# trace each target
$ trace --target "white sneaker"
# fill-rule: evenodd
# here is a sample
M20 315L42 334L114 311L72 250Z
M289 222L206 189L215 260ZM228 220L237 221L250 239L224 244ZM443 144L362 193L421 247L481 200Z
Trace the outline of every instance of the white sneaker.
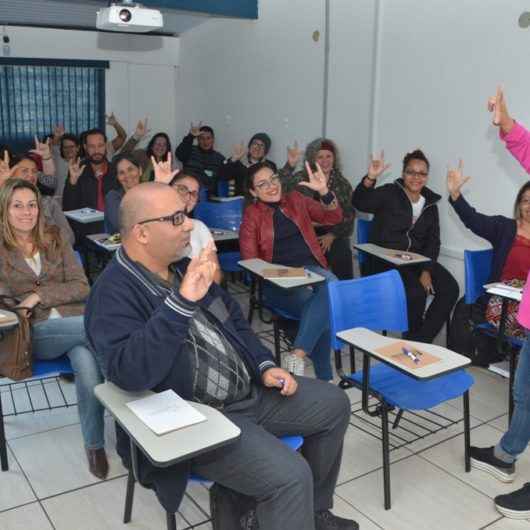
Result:
M297 355L293 353L291 353L284 356L283 364L285 369L295 375L302 376L304 375L304 369L305 367L304 358Z

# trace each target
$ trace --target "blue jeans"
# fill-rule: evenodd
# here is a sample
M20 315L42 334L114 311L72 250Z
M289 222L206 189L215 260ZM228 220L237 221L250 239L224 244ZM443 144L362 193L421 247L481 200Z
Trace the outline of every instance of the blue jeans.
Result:
M328 381L333 378L331 366L331 350L329 324L329 304L326 283L337 279L333 273L326 269L316 266L308 266L304 268L325 277L326 281L311 287L304 287L293 289L284 289L268 284L264 284L264 297L267 303L292 315L300 320L299 328L293 346L303 350L308 354L313 362L317 378Z
M514 462L517 458L526 448L530 440L530 334L527 333L527 338L520 352L517 368L515 374L513 389L514 407L513 415L508 430L503 436L498 444L495 448L495 456L500 459L509 463Z
M33 358L39 360L53 360L67 353L75 375L75 381L81 427L85 445L87 449L98 449L104 447L104 410L94 394L94 387L104 381L93 354L86 345L86 341L83 316L75 316L42 321L32 325L32 342Z

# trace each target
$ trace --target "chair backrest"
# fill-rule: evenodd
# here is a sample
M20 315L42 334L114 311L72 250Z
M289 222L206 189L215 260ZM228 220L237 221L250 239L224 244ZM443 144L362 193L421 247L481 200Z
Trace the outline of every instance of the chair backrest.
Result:
M199 201L204 202L208 200L209 195L208 188L201 186L199 190Z
M239 230L242 219L244 198L239 198L230 201L222 202L199 202L194 210L194 217L202 221L210 228L217 228L231 230Z
M372 225L372 220L361 219L357 218L357 243L361 244L369 242L369 238ZM358 263L363 264L367 259L367 255L363 252L358 252Z
M228 197L229 195L229 183L228 181L220 180L217 184L217 195L220 197Z
M400 275L395 269L383 273L352 280L333 281L328 283L328 292L330 312L330 324L331 344L333 349L340 349L344 343L335 336L338 332L356 327L364 327L376 331L385 330L395 332L402 332L408 330L407 305L405 291Z
M465 250L464 254L465 270L465 304L473 304L484 292L484 284L490 279L493 254L493 249L486 249L484 250Z

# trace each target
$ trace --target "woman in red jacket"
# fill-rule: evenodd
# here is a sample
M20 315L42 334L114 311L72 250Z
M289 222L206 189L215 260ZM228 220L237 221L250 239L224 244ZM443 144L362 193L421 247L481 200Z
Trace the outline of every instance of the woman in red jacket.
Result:
M248 188L255 201L245 209L240 232L240 248L243 259L260 258L266 261L288 266L303 267L323 276L329 281L337 279L327 268L328 264L322 251L313 227L313 223L333 225L342 221L342 211L334 194L328 190L325 177L319 166L314 173L306 163L309 181L299 183L318 193L320 202L294 191L283 195L280 179L269 162L262 162L254 166L249 173ZM287 290L269 285L264 285L264 295L268 303L300 318L300 323L293 350L286 358L286 368L297 375L303 375L305 355L311 355L317 377L326 380L332 380L330 355L329 315L326 284L322 283L313 288L303 288Z

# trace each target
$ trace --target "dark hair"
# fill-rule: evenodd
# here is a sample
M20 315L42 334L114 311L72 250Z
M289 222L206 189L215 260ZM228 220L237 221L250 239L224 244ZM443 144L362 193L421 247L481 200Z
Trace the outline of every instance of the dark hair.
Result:
M254 189L254 178L257 173L261 170L267 168L271 170L275 173L276 169L271 162L266 160L253 165L248 169L247 185L247 189Z
M425 162L427 166L427 170L430 171L430 165L429 161L425 155L420 149L418 149L406 154L403 160L403 173L406 169L411 160L419 160Z
M514 217L516 220L520 218L521 215L520 210L520 204L522 200L523 196L525 192L530 190L530 181L527 181L520 189L517 194L515 201L514 208Z
M201 132L207 132L211 133L212 136L215 137L214 131L212 127L205 125L206 126L201 126L200 129Z
M175 185L176 183L185 178L191 178L195 180L198 184L200 189L202 185L200 179L197 175L190 172L181 171L173 178L169 184L171 186Z
M70 133L66 133L61 137L60 142L60 151L61 157L65 158L64 157L64 152L63 150L64 146L63 142L66 140L73 141L78 148L80 144L79 138L75 135Z
M103 136L105 143L107 142L107 137L105 133L102 129L98 128L93 128L88 130L81 133L80 138L83 144L86 144L87 138L88 136L93 135L99 135Z
M164 162L167 160L167 156L172 150L171 143L168 135L164 132L157 132L151 139L146 149L146 154L149 161L153 155L152 149L155 142L157 138L162 137L166 140L167 144L167 151L163 158Z
M117 167L120 162L124 160L128 161L140 170L142 170L142 167L140 163L136 157L131 154L119 154L112 160L114 167L115 171L117 171Z
M20 153L13 155L10 159L10 167L12 168L16 165L24 160L29 160L33 162L37 167L38 169L39 165L37 161L32 153L27 152L25 153Z

